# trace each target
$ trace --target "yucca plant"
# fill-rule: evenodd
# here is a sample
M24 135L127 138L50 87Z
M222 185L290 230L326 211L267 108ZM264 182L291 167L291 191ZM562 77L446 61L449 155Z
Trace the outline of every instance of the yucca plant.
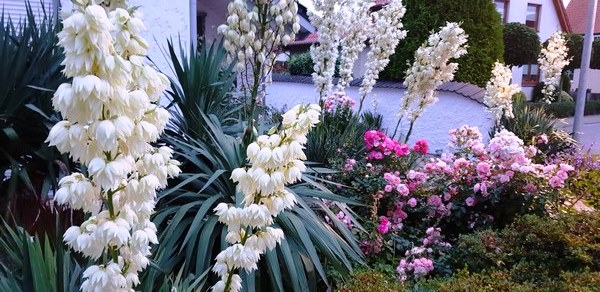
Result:
M340 158L344 159L350 157L341 157L342 154L351 153L359 158L364 152L364 133L369 130L380 130L382 122L382 115L366 112L361 115L350 112L344 115L334 114L326 114L323 123L319 124L309 133L308 138L306 153L308 160L321 163L326 166L330 165L333 159Z
M67 292L79 290L82 274L85 266L80 264L76 259L74 254L64 249L61 241L54 245L50 236L41 237L37 235L32 236L24 229L20 227L13 227L4 222L0 229L0 245L1 249L0 256L0 291L63 291Z
M245 164L246 159L241 140L224 133L216 116L204 116L202 126L207 134L206 139L194 139L186 135L170 135L166 140L179 154L179 160L184 162L182 168L184 172L172 186L159 195L159 204L154 220L161 231L160 243L155 250L155 268L148 271L143 282L142 291L170 289L168 282L178 275L192 275L199 279L191 289L197 288L204 292L217 280L211 269L216 256L227 244L225 240L226 226L218 222L213 210L219 202L240 203L242 198L236 191L236 186L230 179L231 171ZM276 249L266 253L259 264L258 272L248 275L242 275L246 291L317 291L331 284L324 266L332 267L341 273L349 273L353 264L362 262L361 252L354 236L326 205L322 198L336 203L337 207L348 214L353 212L341 202L353 203L329 191L315 174L326 170L313 168L311 172L304 175L303 182L290 187L289 191L295 193L298 201L297 207L278 216L275 224L284 230L286 237ZM334 225L329 225L322 220L325 215L332 219Z
M169 57L175 78L171 77L171 89L167 92L172 101L169 107L173 107L171 120L173 127L193 138L198 138L203 134L198 131L203 130L201 113L213 113L223 124L230 125L235 124L238 120L239 106L232 105L232 93L235 88L235 82L236 76L233 70L234 63L227 62L227 53L223 47L223 40L215 41L211 43L203 42L197 50L192 47L187 54L183 44L179 42L179 53L176 52L173 41L169 40L167 44Z
M45 203L49 193L56 189L58 172L69 167L68 159L62 156L53 148L48 147L44 142L50 127L58 118L52 109L51 102L52 91L65 80L60 70L63 56L57 44L56 34L60 29L60 24L46 13L36 18L28 3L26 19L12 19L3 12L0 18L0 81L0 146L0 173L2 177L0 181L0 206L2 218L8 219L10 214L19 223L29 229L40 222L35 221L36 216L47 207ZM23 205L28 208L19 208Z

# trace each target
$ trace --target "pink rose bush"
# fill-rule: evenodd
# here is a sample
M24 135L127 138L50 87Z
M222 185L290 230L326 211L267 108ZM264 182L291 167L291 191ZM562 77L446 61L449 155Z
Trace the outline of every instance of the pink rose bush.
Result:
M396 260L398 276L402 280L423 278L444 266L443 255L460 234L488 226L504 226L520 214L546 212L545 199L558 193L565 185L574 168L565 162L555 161L536 163L538 150L535 146L527 146L514 134L505 130L496 133L486 145L483 141L483 136L477 128L464 126L449 132L449 150L444 154L433 157L428 156L428 144L426 140L418 140L412 147L394 140L380 131L368 131L364 133L365 157L361 160L346 160L340 180L351 187L348 195L362 195L362 200L369 204L369 208L357 209L357 213L366 219L363 225L370 229L366 234L354 229L361 238L361 247L371 260ZM399 254L403 257L393 257Z

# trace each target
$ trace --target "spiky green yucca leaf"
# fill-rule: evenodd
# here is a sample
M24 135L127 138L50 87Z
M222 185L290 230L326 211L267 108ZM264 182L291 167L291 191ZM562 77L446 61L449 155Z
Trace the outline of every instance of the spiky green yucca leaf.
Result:
M237 112L237 108L230 104L231 93L234 89L235 73L233 69L234 63L227 61L227 53L223 46L223 40L209 44L205 42L195 51L192 47L187 54L181 42L179 44L179 53L176 52L173 42L168 40L168 56L171 62L173 72L176 78L171 78L171 88L168 93L172 100L172 105L176 106L178 110L172 110L172 123L177 129L193 138L199 138L202 134L197 131L203 130L201 112L215 114L223 124L235 122Z
M39 236L31 236L21 227L14 228L5 223L0 228L0 243L3 259L0 263L0 291L69 291L78 291L81 283L81 278L84 268L74 259L73 254L69 251L62 250L62 243L57 251L52 245L48 236L41 240Z
M200 279L192 289L197 288L204 291L217 280L215 274L210 272L216 255L228 245L225 240L226 226L218 222L213 210L221 202L239 204L242 200L241 194L236 194L236 186L230 179L231 171L245 164L245 153L240 140L223 133L217 117L204 117L203 125L209 134L205 141L174 135L167 139L184 163L182 167L185 173L180 176L180 181L162 193L154 220L161 231L159 246L155 250L156 268L147 271L142 290L147 291L165 289L166 277L179 274L194 275ZM342 272L350 272L353 262L362 262L359 246L351 233L321 199L333 201L348 214L353 214L342 202L352 202L328 191L312 173L306 173L302 183L288 187L295 194L299 203L291 210L283 212L275 221L275 225L283 229L286 236L280 246L262 256L258 272L248 275L242 274L245 290L250 291L316 291L317 287L326 287L328 283L324 262ZM333 226L327 225L322 218L326 214L334 222Z
M63 57L61 49L56 44L57 40L56 35L60 30L60 24L44 11L43 15L35 18L30 5L26 2L27 14L25 19L12 19L3 11L0 19L0 146L0 208L5 219L11 212L17 221L27 216L26 210L20 209L18 200L24 197L22 194L32 195L27 204L31 207L31 201L43 201L49 192L56 190L59 164L65 166L69 160L62 156L53 148L48 147L44 142L50 127L57 120L51 105L52 90L43 90L42 88L56 89L65 79L60 70Z

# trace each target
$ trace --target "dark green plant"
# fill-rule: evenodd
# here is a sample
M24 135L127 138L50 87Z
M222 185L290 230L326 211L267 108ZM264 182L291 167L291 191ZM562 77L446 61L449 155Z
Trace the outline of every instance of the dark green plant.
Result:
M505 24L503 32L504 34L504 63L510 66L518 66L531 63L537 63L537 59L541 49L540 39L537 33L522 23L513 22Z
M381 128L382 119L381 115L371 113L367 112L360 116L351 112L346 113L324 114L324 120L311 131L308 136L307 148L305 152L309 161L321 163L328 166L333 160L346 159L349 152L356 157L361 157L364 152L364 133L369 130L377 129Z
M457 268L467 267L470 271L493 270L505 270L513 282L524 283L528 282L535 283L555 280L563 272L600 272L600 240L597 235L600 231L600 219L594 214L574 213L572 214L562 214L554 218L528 215L517 219L513 224L501 231L484 231L469 235L462 235L451 251L452 264Z
M554 130L554 125L555 123L553 117L547 114L543 109L537 108L533 108L525 101L521 100L513 98L513 110L514 118L508 119L504 117L500 120L500 124L495 127L490 133L490 137L493 137L496 132L500 130L499 126L513 133L524 141L529 141L534 137L543 134L550 135Z
M0 246L2 250L0 254L0 291L63 291L67 292L80 290L81 279L85 266L80 264L75 258L75 254L63 248L62 242L53 243L49 236L41 237L37 235L31 236L27 231L20 227L14 228L4 222L0 229Z
M555 102L550 104L542 103L537 103L531 104L531 108L543 108L549 114L556 118L565 118L574 116L575 108L575 103L572 101L563 101L561 102ZM600 101L593 100L586 101L584 115L595 115L600 114Z
M223 46L223 40L210 43L204 42L195 51L193 47L187 54L179 42L180 52L176 52L172 41L168 41L168 52L176 78L171 78L171 90L167 91L172 100L171 106L176 106L178 110L172 110L172 122L174 127L193 138L199 138L202 134L202 118L201 113L212 113L224 124L229 125L237 123L239 107L234 104L231 93L235 87L234 62L227 62L227 53Z
M204 116L205 138L196 139L183 135L169 135L166 141L176 150L184 172L171 186L159 195L159 204L153 220L161 230L160 243L154 252L156 268L147 270L141 289L145 291L167 287L163 284L179 274L200 277L194 288L204 291L217 281L216 275L210 271L217 254L228 245L225 240L226 226L218 222L213 210L219 202L240 203L242 199L230 177L232 170L245 164L245 153L241 141L224 133L216 116ZM360 249L352 234L321 199L337 202L351 202L328 191L313 172L322 170L313 167L303 178L303 182L289 187L289 191L295 193L298 203L291 211L282 212L275 221L275 225L283 229L286 237L277 248L265 254L259 263L259 271L250 275L241 274L248 291L280 291L289 289L295 291L315 291L330 284L324 269L325 264L343 273L348 273L353 263L362 262ZM322 218L326 215L333 219L334 226L327 225ZM352 214L344 204L336 203L342 209Z
M504 51L502 27L500 16L496 11L493 2L485 0L462 0L458 1L450 0L409 0L403 1L407 10L402 22L408 31L406 39L402 40L398 46L394 55L390 58L390 62L381 75L382 79L402 80L409 65L406 63L412 63L414 59L414 53L417 49L427 38L432 30L436 30L448 21L461 23L461 26L469 36L467 54L458 60L459 68L455 76L455 80L484 86L491 76L491 69L497 60L502 60Z
M0 215L7 220L13 220L30 230L35 225L46 223L35 219L42 215L50 214L46 202L48 195L57 189L57 180L60 171L67 171L69 167L68 157L60 155L54 147L48 147L44 141L48 135L49 128L60 119L53 111L51 103L52 91L67 79L61 74L62 50L57 45L56 35L60 30L60 24L47 14L35 17L28 3L26 19L16 20L10 18L3 12L0 18L0 81L0 146ZM37 226L42 229L47 227Z
M581 64L581 59L583 48L583 36L579 34L567 34L566 36L568 52L568 57L572 58L571 62L565 67L565 70L572 69L576 69L580 68ZM592 56L590 66L590 68L595 69L600 69L600 41L594 40L592 47Z
M293 55L290 58L288 62L288 70L291 75L301 75L310 76L313 71L313 62L311 57L310 52L305 52L305 53Z
M405 286L400 283L395 275L395 271L386 271L384 272L376 270L372 270L361 270L353 274L349 281L341 286L338 291L343 292L392 292L405 290Z

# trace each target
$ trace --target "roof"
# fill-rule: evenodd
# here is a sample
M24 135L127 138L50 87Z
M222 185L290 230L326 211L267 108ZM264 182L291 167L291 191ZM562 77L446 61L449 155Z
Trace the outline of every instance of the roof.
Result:
M572 26L572 30L571 32L575 33L584 34L587 24L588 4L588 0L571 0L566 9L568 16L570 22ZM594 33L600 33L600 13L597 13L596 16L594 28ZM597 6L600 7L600 1Z
M562 31L567 33L572 32L572 28L570 23L569 18L567 15L567 11L564 5L562 0L553 0L553 1L558 18L562 28ZM587 3L587 0L583 0L586 1Z
M309 34L304 38L300 40L296 40L289 43L287 46L309 45L318 42L318 35L315 31L315 33L311 33Z
M484 105L483 98L485 93L485 89L472 84L452 81L453 82L447 82L438 87L437 91L449 92L457 94L477 102ZM272 76L272 81L277 82L285 82L296 83L313 84L312 76L300 76L275 73ZM386 81L378 80L374 87L379 88L406 89L402 81ZM362 82L362 77L354 80L349 85L356 87L360 86Z

